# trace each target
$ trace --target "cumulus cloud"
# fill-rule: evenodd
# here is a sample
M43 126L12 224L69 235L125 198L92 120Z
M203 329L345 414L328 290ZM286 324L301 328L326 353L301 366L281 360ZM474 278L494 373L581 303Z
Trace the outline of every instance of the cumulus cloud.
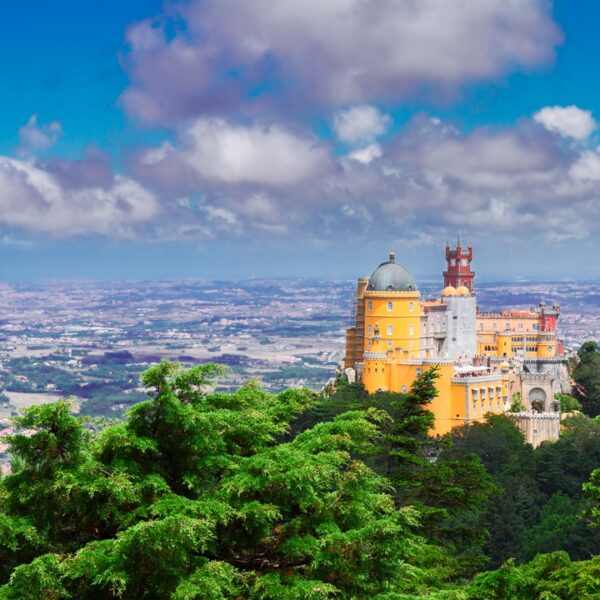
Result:
M168 186L172 184L175 175L181 185L195 185L220 183L229 184L255 184L269 186L284 186L293 185L321 174L332 165L327 147L312 137L293 132L277 124L263 125L235 125L223 119L199 119L180 130L177 147L167 143L139 154L133 162L135 170Z
M349 154L349 158L364 164L370 164L374 160L382 156L382 150L380 145L376 144L371 144L365 147L357 149L353 151Z
M301 110L311 106L334 106L382 101L391 102L428 94L433 98L455 94L463 84L497 77L517 67L534 68L551 61L561 36L551 16L549 3L542 0L513 1L441 0L302 0L201 0L179 6L177 34L168 36L165 32L170 25L167 19L135 23L126 34L130 50L123 61L132 82L121 99L128 113L150 123L167 124L209 113L222 115L234 111L262 111L266 102L283 110Z
M136 156L137 178L167 190L169 183L160 169L189 171L185 193L199 198L198 203L181 202L161 225L161 235L245 236L267 232L275 236L293 235L321 240L347 236L362 240L373 235L394 238L405 234L425 242L461 228L476 232L499 232L506 240L523 238L560 241L592 235L600 223L600 153L573 146L563 146L554 135L523 120L515 127L490 129L483 127L464 133L448 123L419 114L399 133L385 143L385 151L376 143L339 158L328 157L329 168L303 171L303 177L279 176L275 179L260 169L250 177L251 168L244 162L234 169L211 145L197 150L198 141L210 139L214 128L247 134L255 129L205 120L195 132L204 131L209 122L208 135L182 134L181 140L194 141L188 148L167 144ZM268 154L260 161L279 169L275 156ZM261 141L266 130L259 128Z
M227 211L228 222L219 221L223 231L253 231L268 225L272 232L327 239L336 236L418 236L424 240L446 235L457 228L470 230L476 239L478 232L499 232L505 240L544 239L555 242L582 238L600 232L600 152L562 146L551 134L522 122L518 126L499 129L478 128L466 134L445 122L420 115L389 143L376 161L339 159L341 167L289 186L280 187L275 195L260 196L255 187L235 186L221 187L218 194L207 193L204 207L217 207Z
M573 164L570 169L570 174L575 180L586 181L600 181L600 156L597 151L584 151Z
M25 156L45 151L54 146L58 139L62 134L62 127L58 121L53 121L42 124L38 124L38 115L34 114L30 118L27 123L19 129L19 142L18 155Z
M391 122L391 118L377 109L376 107L369 105L357 105L344 110L339 110L334 114L333 125L334 130L339 140L351 143L370 142L386 132Z
M550 131L559 134L559 135L577 140L586 140L597 127L597 124L592 115L591 111L581 109L573 105L565 107L557 106L549 106L542 109L534 115L534 120Z
M82 181L70 188L56 175L41 165L34 162L0 156L0 225L32 233L40 233L58 237L68 237L93 234L98 234L113 237L131 237L135 227L156 217L159 211L159 205L156 197L134 180L120 175L112 177L109 186L85 185Z

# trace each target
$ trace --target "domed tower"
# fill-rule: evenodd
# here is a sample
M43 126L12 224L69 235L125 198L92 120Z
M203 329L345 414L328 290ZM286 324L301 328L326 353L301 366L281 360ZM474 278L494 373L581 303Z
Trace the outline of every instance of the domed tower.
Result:
M396 263L394 253L390 253L389 260L379 265L369 279L364 296L365 304L365 354L370 351L375 343L374 334L376 327L379 332L378 348L385 352L401 348L407 358L421 358L421 332L420 328L421 318L420 296L411 273L404 267Z

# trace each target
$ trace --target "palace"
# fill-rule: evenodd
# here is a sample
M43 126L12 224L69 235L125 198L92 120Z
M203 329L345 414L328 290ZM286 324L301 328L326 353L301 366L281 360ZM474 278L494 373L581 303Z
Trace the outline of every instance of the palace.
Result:
M384 391L407 392L414 379L426 369L436 365L439 371L437 386L439 394L430 407L435 416L434 434L443 434L464 423L482 420L488 413L499 414L512 412L529 441L535 445L546 439L557 439L559 429L559 408L553 394L561 389L561 371L566 369L563 345L556 335L560 308L556 303L549 307L543 302L527 311L479 312L473 284L475 274L471 268L473 247L462 248L459 242L456 248L445 247L447 267L443 274L444 288L439 299L422 300L411 273L396 262L394 253L368 277L357 280L355 323L346 333L345 367L348 374L362 381L369 393Z

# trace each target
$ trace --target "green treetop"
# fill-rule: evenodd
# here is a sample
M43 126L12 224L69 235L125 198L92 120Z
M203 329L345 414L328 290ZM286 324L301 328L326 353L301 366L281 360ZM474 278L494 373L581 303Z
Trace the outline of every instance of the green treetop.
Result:
M206 385L219 370L210 364L186 370L166 361L145 372L143 382L154 390L154 398L132 407L125 422L110 426L93 439L84 429L80 419L71 415L66 402L32 408L16 421L19 432L9 439L14 458L13 473L0 479L0 550L0 599L49 599L174 598L180 600L230 598L292 599L317 598L369 598L392 591L415 590L423 573L415 564L427 549L416 533L419 515L415 508L395 506L389 483L357 457L374 453L385 415L374 409L346 412L290 438L290 421L316 402L314 393L301 388L270 396L252 382L232 394L210 393Z

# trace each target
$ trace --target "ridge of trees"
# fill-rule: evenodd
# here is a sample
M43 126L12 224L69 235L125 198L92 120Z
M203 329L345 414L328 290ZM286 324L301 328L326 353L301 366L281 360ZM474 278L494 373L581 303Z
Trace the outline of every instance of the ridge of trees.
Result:
M272 396L252 380L233 393L211 392L210 381L221 372L217 365L201 365L187 369L166 360L145 372L142 379L153 398L130 408L124 421L101 426L72 415L68 401L34 407L15 419L16 433L8 438L13 458L11 474L0 477L0 600L116 599L302 599L351 598L454 600L489 598L596 598L600 593L600 535L588 525L600 523L600 423L581 414L568 420L560 441L532 450L509 418L498 416L459 430L440 440L427 436L433 417L427 407L436 394L434 368L420 375L408 393L367 395L361 386L340 381L335 393L324 397L305 389L291 389Z

